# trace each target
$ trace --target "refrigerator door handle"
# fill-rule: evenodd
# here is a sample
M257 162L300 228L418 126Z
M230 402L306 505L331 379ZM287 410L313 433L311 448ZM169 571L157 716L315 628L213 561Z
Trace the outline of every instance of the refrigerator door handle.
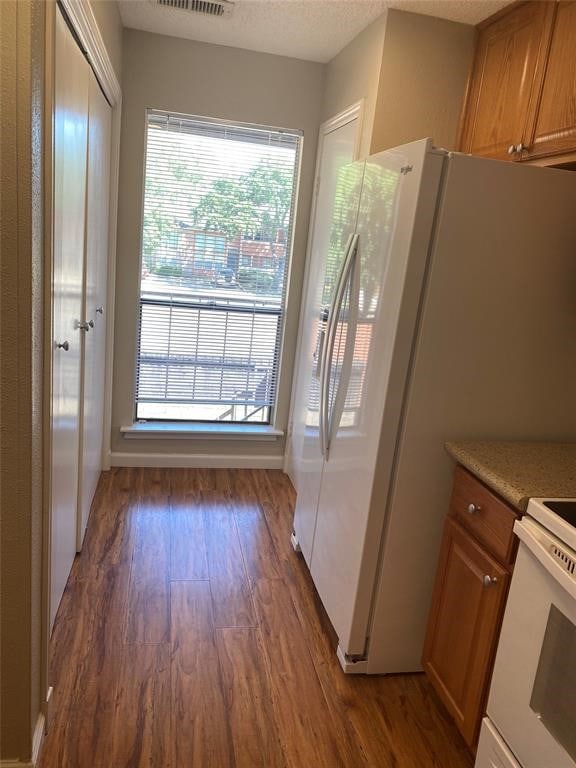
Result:
M330 435L330 419L328 398L329 392L330 373L332 366L332 361L336 336L337 322L345 294L346 285L354 263L355 256L357 252L359 235L355 232L349 241L349 245L343 263L329 318L325 348L324 365L321 383L321 407L320 411L321 423L320 431L322 452L325 459L328 459Z
M355 239L352 246L346 278L343 282L342 293L337 311L339 316L341 310L341 306L346 294L346 285L350 284L350 298L346 332L346 336L341 370L335 394L333 398L333 407L328 420L326 446L326 457L327 459L332 441L335 425L339 422L344 405L348 386L343 387L343 382L347 382L352 368L352 360L355 346L358 302L359 298L355 286L355 267L359 241L359 236L355 234Z
M327 383L329 379L327 376L327 364L326 366L328 348L330 343L332 322L334 317L334 309L337 301L353 240L354 234L350 233L345 246L341 269L336 282L336 288L334 292L331 304L329 308L326 322L325 335L320 363L319 430L320 447L323 458L326 458L327 422L327 410L326 406L327 394Z

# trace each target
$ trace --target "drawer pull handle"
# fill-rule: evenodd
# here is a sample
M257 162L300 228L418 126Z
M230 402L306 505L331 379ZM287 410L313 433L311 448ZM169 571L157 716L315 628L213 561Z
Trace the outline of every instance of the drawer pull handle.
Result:
M481 507L480 506L473 503L470 503L467 508L467 512L472 515L477 513L481 511Z
M498 582L498 578L493 576L488 575L484 575L483 580L483 586L485 587L489 587L494 585Z

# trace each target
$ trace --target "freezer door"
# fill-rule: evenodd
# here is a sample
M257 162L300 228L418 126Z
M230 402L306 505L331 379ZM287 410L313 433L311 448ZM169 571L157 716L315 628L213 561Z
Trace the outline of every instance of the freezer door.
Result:
M342 299L335 311L334 345L328 347L328 453L322 477L310 571L316 586L340 640L341 651L351 656L364 654L373 587L403 395L424 274L443 159L434 153L426 140L371 157L366 163L359 209L355 258Z
M335 184L335 196L330 210L323 222L316 222L325 231L325 236L314 238L322 247L322 252L313 250L303 327L295 403L293 413L293 433L292 438L293 466L297 489L297 500L294 522L295 533L306 561L310 564L323 463L323 453L320 441L320 382L328 328L333 315L333 305L345 258L356 225L364 164L359 162L339 168Z

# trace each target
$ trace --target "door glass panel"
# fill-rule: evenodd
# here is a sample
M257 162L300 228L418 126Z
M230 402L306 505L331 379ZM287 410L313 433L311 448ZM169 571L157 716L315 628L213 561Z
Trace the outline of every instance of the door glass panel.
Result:
M576 627L562 612L552 605L550 610L531 699L530 706L550 733L568 753L572 759L576 761Z

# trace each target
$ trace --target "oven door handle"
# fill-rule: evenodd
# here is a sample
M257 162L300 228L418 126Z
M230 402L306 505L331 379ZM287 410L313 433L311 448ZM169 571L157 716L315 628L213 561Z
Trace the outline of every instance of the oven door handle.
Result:
M529 550L550 575L572 598L576 601L576 555L558 539L550 534L543 528L528 517L522 519L514 524L514 531L520 540ZM573 572L571 574L571 563L575 563Z

